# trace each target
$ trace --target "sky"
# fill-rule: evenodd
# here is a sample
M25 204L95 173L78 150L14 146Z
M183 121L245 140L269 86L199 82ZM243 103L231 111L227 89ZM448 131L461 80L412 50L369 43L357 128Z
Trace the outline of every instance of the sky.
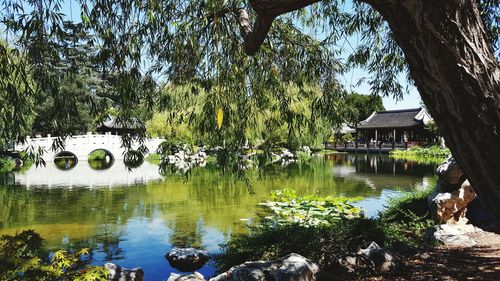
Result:
M405 109L421 107L421 99L419 94L416 88L412 85L408 84L405 78L400 79L403 87L408 86L409 90L408 94L404 95L402 100L396 101L392 96L383 97L383 103L386 110ZM367 72L361 69L357 68L352 70L341 76L340 81L346 88L346 89L354 91L361 94L370 94L371 91L369 85L366 83L361 83L361 85L357 86L356 85L359 79L369 76Z
M417 89L413 86L407 83L406 79L402 78L401 82L404 87L408 86L409 90L409 94L404 95L402 100L397 101L392 97L383 97L383 103L386 110L403 109L420 107L421 99ZM352 70L341 76L341 82L348 90L352 90L358 93L369 95L371 91L369 85L366 83L362 83L358 86L355 86L360 78L368 76L367 72L358 68ZM80 9L79 4L72 1L64 1L62 9L62 12L67 15L72 15L72 19L76 21L80 21Z

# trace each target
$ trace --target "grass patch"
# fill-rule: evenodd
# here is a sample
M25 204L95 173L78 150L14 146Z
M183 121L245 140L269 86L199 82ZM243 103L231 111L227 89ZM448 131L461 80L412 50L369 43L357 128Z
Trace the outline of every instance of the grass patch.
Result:
M160 165L161 161L161 155L157 153L153 153L148 155L147 154L146 161L149 163L155 165Z
M389 153L393 156L404 157L413 157L436 158L444 158L448 157L451 153L449 149L447 148L441 148L437 145L433 145L433 146L426 147L416 146L410 148L406 150L394 150Z
M408 192L390 200L386 209L379 214L378 221L385 233L386 241L390 244L398 244L402 243L409 246L416 247L427 246L423 238L426 230L434 224L428 206L428 198L434 189L430 188L423 191Z

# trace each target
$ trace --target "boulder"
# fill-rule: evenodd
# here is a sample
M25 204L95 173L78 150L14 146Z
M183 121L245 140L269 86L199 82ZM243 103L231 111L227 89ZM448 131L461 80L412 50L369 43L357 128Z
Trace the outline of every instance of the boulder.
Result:
M462 223L452 224L444 224L435 226L429 229L426 234L426 239L429 241L435 240L440 242L446 245L450 246L471 247L477 244L472 237L474 233L478 233L482 232L482 230L470 224L466 224L466 219L462 219Z
M302 256L297 254L290 254L290 255L271 261L263 261L249 262L233 267L228 271L215 277L210 279L210 281L282 281L316 281L315 276L319 271L319 267L314 263Z
M194 274L184 275L183 275L175 273L171 273L169 279L168 277L167 281L205 281L204 276L197 272L192 273Z
M380 247L376 242L372 242L367 248L359 250L356 256L347 256L343 258L339 259L339 264L345 268L349 274L351 273L368 268L372 268L375 272L380 273L385 273L397 270L398 269L403 266L402 257L389 249Z
M464 181L459 189L455 191L442 193L438 193L431 201L436 205L430 209L435 211L434 216L442 223L455 223L464 218L467 209L467 205L476 197L476 193L470 184L468 180Z
M196 270L202 267L209 261L210 257L207 251L197 249L193 248L174 248L168 252L165 257L169 262L171 266L181 271L186 272L191 272Z
M118 265L111 263L106 263L104 266L108 271L107 281L142 281L144 278L144 271L139 267L140 268L129 269L123 268Z

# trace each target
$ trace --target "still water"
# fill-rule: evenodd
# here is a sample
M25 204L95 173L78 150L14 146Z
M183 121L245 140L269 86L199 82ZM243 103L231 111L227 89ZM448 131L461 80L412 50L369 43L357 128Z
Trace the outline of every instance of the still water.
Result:
M51 162L45 167L31 168L27 171L0 175L0 234L12 234L28 229L35 229L45 240L45 245L52 249L79 247L89 247L94 249L94 263L99 265L111 261L128 268L141 266L145 272L145 280L165 280L173 270L163 256L174 246L181 247L193 246L203 248L216 255L219 251L219 244L224 243L232 234L245 232L247 223L253 218L258 210L258 203L268 198L271 191L284 188L294 188L302 195L309 194L344 196L361 196L366 199L356 203L363 208L367 216L374 216L382 209L385 201L402 190L422 189L427 187L433 179L434 166L390 158L386 155L344 154L329 154L312 158L310 165L293 165L278 169L259 178L250 173L251 187L228 176L222 176L217 170L208 167L196 170L188 179L181 175L160 176L158 167L146 162L136 169L128 170L122 162L117 161L107 170L94 170L86 163L80 163L68 171L59 170ZM213 276L215 269L214 264L208 264L199 271L206 277Z

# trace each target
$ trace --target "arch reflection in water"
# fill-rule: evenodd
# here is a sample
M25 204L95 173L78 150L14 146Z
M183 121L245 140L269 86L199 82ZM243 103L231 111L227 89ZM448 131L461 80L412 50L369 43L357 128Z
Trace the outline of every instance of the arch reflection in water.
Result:
M97 149L93 151L88 155L88 163L91 169L96 170L106 170L110 168L114 164L115 160L114 155L109 151L105 149Z
M57 168L61 170L70 170L74 168L78 163L78 159L74 153L67 151L64 151L57 153L54 158L54 163Z

